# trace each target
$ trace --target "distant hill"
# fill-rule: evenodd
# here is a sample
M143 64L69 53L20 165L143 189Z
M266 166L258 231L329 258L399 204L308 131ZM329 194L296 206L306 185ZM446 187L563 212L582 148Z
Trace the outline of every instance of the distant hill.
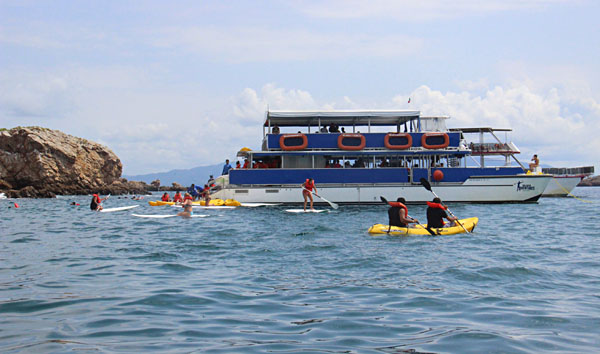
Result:
M193 183L198 185L206 183L210 175L216 177L220 176L222 170L223 164L216 164L218 165L202 166L189 169L178 169L165 172L161 172L138 175L123 175L123 177L131 181L141 181L149 183L157 179L161 180L161 185L166 186L170 186L174 181L184 186L188 186Z

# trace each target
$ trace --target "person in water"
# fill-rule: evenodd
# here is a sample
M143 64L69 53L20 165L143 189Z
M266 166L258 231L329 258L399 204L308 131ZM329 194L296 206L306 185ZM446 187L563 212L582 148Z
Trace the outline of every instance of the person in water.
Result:
M181 191L176 191L176 194L174 195L173 202L177 203L181 203L183 202L183 198L180 192Z
M410 227L410 224L413 223L418 224L419 222L418 220L408 216L407 208L405 204L406 202L403 197L398 197L397 202L393 202L387 203L391 206L388 210L389 224L389 228L388 233L392 226L403 227Z
M211 200L210 193L210 186L207 184L205 184L204 188L201 193L201 197L203 198L205 202L205 206L209 206L210 200Z
M192 197L189 193L185 193L184 197L184 201L182 206L184 210L180 212L176 215L188 218L192 216L193 214L192 201Z
M306 211L306 207L308 199L309 197L310 201L310 209L314 211L313 202L313 190L314 188L314 193L317 194L317 189L315 185L314 181L312 178L308 178L301 186L303 188L302 193L304 200L304 211Z
M539 164L539 160L537 154L534 154L532 160L531 158L532 163L529 164L529 170L532 172L534 172L537 166L538 168Z
M91 210L95 211L99 211L103 209L102 204L101 206L102 201L106 200L108 197L103 199L97 194L93 194L93 197L90 206Z
M427 224L428 228L440 228L445 227L446 225L443 219L446 218L451 222L446 226L452 226L454 225L457 218L448 215L445 210L447 209L441 202L440 198L435 197L432 202L427 202L428 207L426 212L427 214Z
M164 202L170 202L170 197L168 193L166 192L165 192L162 197L161 200Z

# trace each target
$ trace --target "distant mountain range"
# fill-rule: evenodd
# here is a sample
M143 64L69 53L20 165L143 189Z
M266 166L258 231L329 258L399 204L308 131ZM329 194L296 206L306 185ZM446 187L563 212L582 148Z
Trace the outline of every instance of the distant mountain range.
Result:
M142 181L148 183L148 184L157 179L161 180L161 185L166 186L171 186L173 182L175 182L187 187L193 183L197 185L202 185L206 183L210 175L213 175L215 178L221 175L223 164L216 164L218 165L201 166L189 169L178 169L165 172L161 172L138 175L123 175L123 177L130 181Z

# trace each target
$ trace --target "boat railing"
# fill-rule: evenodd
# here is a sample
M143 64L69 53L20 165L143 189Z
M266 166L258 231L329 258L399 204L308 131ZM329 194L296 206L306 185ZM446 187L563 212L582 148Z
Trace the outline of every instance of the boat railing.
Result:
M543 168L542 171L544 173L556 175L590 175L594 174L594 166L582 166L584 167L566 168Z
M520 152L516 145L511 142L505 143L473 143L473 142L469 144L470 151L471 150L473 155L501 154L519 154Z

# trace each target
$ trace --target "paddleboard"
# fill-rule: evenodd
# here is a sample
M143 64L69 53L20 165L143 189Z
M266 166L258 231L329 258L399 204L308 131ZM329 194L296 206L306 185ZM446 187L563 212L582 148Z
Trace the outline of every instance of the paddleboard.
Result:
M326 212L329 210L323 209L319 209L315 210L307 209L306 211L302 209L287 209L284 211L292 213L317 213Z
M179 216L175 214L163 215L148 215L134 214L130 214L133 216L143 218L158 218L156 219L169 218L176 217ZM199 214L201 215L193 215L190 217L197 218L202 218L207 217L210 215L205 215Z
M139 207L139 205L133 205L131 206L118 207L110 208L105 208L101 210L99 211L101 212L113 212L127 210Z
M277 206L282 204L280 203L241 203L241 206L244 207L253 207L270 206Z
M200 209L234 209L237 207L233 206L205 206L197 205L193 205L191 206L195 209L199 208ZM172 205L172 207L181 208L182 208L182 205Z

